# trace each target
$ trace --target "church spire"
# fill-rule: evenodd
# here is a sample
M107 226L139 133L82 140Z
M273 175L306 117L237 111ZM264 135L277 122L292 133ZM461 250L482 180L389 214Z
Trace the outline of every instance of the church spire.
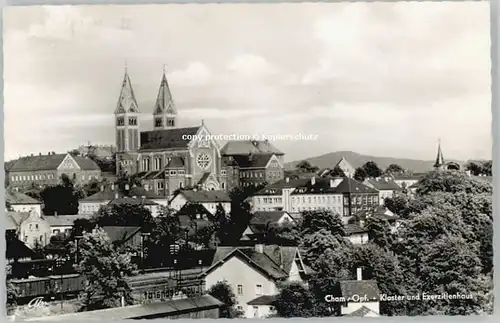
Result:
M115 114L127 113L131 112L134 113L138 113L139 111L138 105L135 96L129 75L128 76L127 66L125 66L125 72L119 97L116 109Z
M438 148L436 160L434 166L434 168L439 169L441 169L444 165L445 164L442 151L441 148L441 141L439 138L438 143Z
M176 117L177 113L173 99L166 76L165 66L163 66L163 73L154 109L154 125L155 129L161 129L174 128L176 125Z

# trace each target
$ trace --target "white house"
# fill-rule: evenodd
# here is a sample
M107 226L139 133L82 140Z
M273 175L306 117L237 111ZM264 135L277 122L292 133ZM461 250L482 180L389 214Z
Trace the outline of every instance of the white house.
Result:
M5 199L8 204L10 204L12 211L19 212L34 212L39 216L43 215L42 212L42 202L35 199L16 190L10 189L5 190Z
M25 243L28 247L32 248L37 244L44 246L48 244L50 240L50 228L48 223L43 215L41 216L34 211L26 212L13 212L9 211L5 213L9 219L8 223L16 225L14 227L10 227L7 229L14 229L19 240Z
M245 230L242 235L242 240L252 240L261 237L266 231L268 225L294 225L296 222L294 218L286 211L260 211L253 214L248 226Z
M289 212L293 212L292 207L291 193L295 190L296 187L305 185L310 180L305 178L297 179L291 179L287 177L287 178L281 180L267 186L255 193L249 200L253 212L264 211L272 211L281 210Z
M336 214L341 215L343 214L343 194L336 188L343 182L344 178L320 178L312 177L309 181L297 187L290 195L291 203L291 213L299 213L305 211L310 211L323 209L328 210Z
M384 200L387 198L391 198L402 191L402 189L391 177L387 176L386 177L368 178L362 183L376 190L379 192L379 201L380 205L384 205Z
M272 310L270 305L257 305L252 302L263 296L275 296L278 292L277 283L281 281L303 281L303 277L310 272L303 263L298 247L286 247L274 245L266 245L258 244L252 247L218 247L211 266L203 273L206 288L210 289L215 284L225 281L230 285L235 293L238 309L244 312L246 318L259 318L267 316Z
M85 214L77 214L75 215L63 215L45 216L46 221L49 223L50 229L50 236L56 236L61 233L64 234L69 235L73 226L75 220L80 219L89 219L91 215Z
M377 316L380 312L379 304L380 294L377 281L373 280L362 280L362 268L357 268L357 280L346 280L340 282L341 297L345 300L341 307L341 315L349 316L350 315L364 307L368 309L371 316Z
M368 242L369 240L368 230L364 227L361 226L357 224L344 224L344 226L346 233L347 237L351 242L353 244L364 244Z
M221 204L226 214L229 214L231 211L231 199L227 193L228 192L217 190L181 190L171 199L170 203L170 207L175 210L178 211L188 203L193 204L199 204L206 208L212 215L216 213L217 206Z
M419 174L414 174L416 175L393 175L393 181L399 186L403 189L406 189L415 184L421 179L423 175Z

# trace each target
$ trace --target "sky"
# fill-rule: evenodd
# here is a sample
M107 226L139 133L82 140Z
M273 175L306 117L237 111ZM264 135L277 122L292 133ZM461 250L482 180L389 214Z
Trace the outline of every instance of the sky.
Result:
M386 3L207 4L107 6L52 6L8 7L4 9L4 76L5 160L33 153L64 152L85 144L114 144L114 113L126 65L141 112L141 130L153 130L152 114L164 65L179 116L179 127L200 125L202 119L212 134L285 135L311 135L308 140L276 140L273 145L286 153L285 160L290 161L346 150L374 156L397 157L431 160L435 157L439 137L445 157L463 160L479 158L490 159L492 154L491 119L489 9L488 2L402 2Z

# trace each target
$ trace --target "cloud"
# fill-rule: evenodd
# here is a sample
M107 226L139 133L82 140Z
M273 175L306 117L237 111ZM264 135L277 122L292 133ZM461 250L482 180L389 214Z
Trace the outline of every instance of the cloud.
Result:
M245 55L240 55L234 58L227 64L227 68L231 71L242 75L248 77L257 77L271 75L277 72L276 68L265 59L262 57L252 54L243 54Z
M168 74L168 79L173 83L180 86L197 86L206 84L210 81L212 77L212 73L210 69L204 64L200 62L191 62L185 70L176 70Z

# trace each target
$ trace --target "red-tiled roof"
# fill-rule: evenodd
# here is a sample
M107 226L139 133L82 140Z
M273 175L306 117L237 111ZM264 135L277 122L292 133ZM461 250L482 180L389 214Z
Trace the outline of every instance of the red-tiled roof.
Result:
M221 150L222 155L237 155L260 154L269 154L284 155L284 153L279 150L267 140L263 141L251 140L244 141L231 141L227 142Z
M187 149L192 137L197 133L200 127L190 127L188 128L179 128L141 132L141 150L166 149Z

